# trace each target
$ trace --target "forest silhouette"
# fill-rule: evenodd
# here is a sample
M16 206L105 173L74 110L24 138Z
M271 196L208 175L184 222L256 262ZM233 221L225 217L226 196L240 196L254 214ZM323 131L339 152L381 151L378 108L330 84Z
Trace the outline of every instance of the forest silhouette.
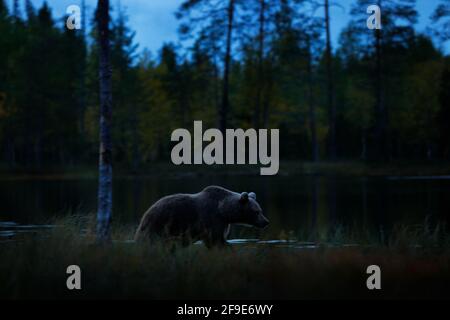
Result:
M382 30L369 30L366 25L368 0L354 1L349 22L340 34L338 47L333 47L329 37L330 21L329 1L286 0L220 0L214 1L188 0L182 2L176 14L179 21L179 35L184 47L171 43L164 44L156 56L138 48L125 11L120 8L111 7L110 43L112 70L112 135L114 164L136 171L157 161L170 162L171 132L177 128L191 128L194 120L202 120L206 128L280 128L280 158L307 161L362 160L383 162L406 159L429 160L448 160L450 148L450 59L439 47L449 39L449 1L442 1L431 17L427 34L418 32L414 27L419 13L413 0L381 1ZM95 164L98 156L99 78L97 30L94 22L89 30L85 21L81 30L68 30L63 22L68 17L54 18L48 3L36 8L27 0L22 13L18 0L9 9L5 0L0 0L0 161L6 169L22 168L37 170L45 168ZM94 21L94 16L83 19Z

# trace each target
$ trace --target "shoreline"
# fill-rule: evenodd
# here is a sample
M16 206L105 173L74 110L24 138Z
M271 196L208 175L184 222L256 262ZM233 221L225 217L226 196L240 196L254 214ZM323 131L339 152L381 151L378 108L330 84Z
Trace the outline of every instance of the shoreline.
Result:
M183 177L216 176L252 176L266 178L293 176L308 176L315 175L319 176L352 177L387 177L393 179L415 179L419 178L426 179L450 179L450 162L411 163L403 162L396 162L383 164L377 163L343 161L339 162L321 162L317 163L297 161L285 161L280 163L280 169L278 174L273 176L259 176L260 165L229 165L225 166L215 165L210 166L204 165L192 165L178 166L166 163L157 163L145 165L139 170L135 172L120 166L115 167L114 176L119 179L141 179L167 176L177 178ZM50 168L39 170L29 170L21 168L8 171L3 165L0 170L0 180L61 180L84 179L97 179L97 166L77 166Z

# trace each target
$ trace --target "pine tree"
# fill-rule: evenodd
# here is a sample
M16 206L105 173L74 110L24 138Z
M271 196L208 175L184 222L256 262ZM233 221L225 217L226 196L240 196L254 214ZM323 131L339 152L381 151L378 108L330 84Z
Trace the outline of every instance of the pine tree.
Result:
M335 160L336 156L336 110L334 94L333 74L332 53L330 23L330 12L329 14L330 7L329 0L324 0L326 35L326 53L325 51L327 82L327 97L328 115L329 129L328 140L329 156L331 160Z
M355 28L360 29L361 45L367 48L367 53L373 56L375 61L372 73L373 74L375 105L374 109L375 113L374 142L372 157L381 160L386 160L390 157L389 126L389 113L386 101L385 82L388 69L386 65L389 51L399 45L401 46L411 40L414 36L413 24L417 21L417 13L415 9L415 0L400 0L396 1L384 0L378 0L377 3L381 10L381 29L374 29L371 36L366 27ZM368 6L374 4L369 0L358 0L353 7L351 12L355 19L352 23L361 26L365 26L367 17L366 10Z
M137 70L133 63L136 58L136 51L138 46L134 42L135 31L130 30L127 24L128 18L124 9L119 5L117 9L117 14L116 18L112 20L111 35L111 62L114 69L112 75L114 80L112 88L112 93L114 97L113 107L115 111L115 116L123 120L114 123L112 130L113 138L115 142L115 158L131 164L131 168L135 172L141 162L139 148L139 136L137 129L139 126L139 106L138 99L140 92L140 86L138 82Z
M230 77L234 38L233 39L234 32L239 22L238 9L245 2L241 0L216 0L212 1L200 0L185 0L180 7L177 13L177 18L187 20L187 23L183 23L180 29L181 34L191 34L195 31L201 36L211 41L216 48L225 47L223 54L223 64L222 93L218 121L220 130L224 132L227 126L227 122L230 111Z
M436 8L431 17L432 21L434 25L434 32L441 41L445 42L450 40L450 0L441 0L439 4Z

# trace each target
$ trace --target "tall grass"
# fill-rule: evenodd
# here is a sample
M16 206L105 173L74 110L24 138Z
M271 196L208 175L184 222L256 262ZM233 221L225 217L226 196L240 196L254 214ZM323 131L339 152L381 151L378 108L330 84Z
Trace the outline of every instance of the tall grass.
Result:
M256 244L241 245L226 249L207 249L201 245L193 245L186 248L179 248L162 244L131 243L126 241L132 238L134 226L113 225L114 242L106 246L95 245L95 222L92 216L72 215L52 221L57 227L50 231L16 242L0 245L0 298L72 299L115 298L176 299L239 299L243 298L262 299L365 298L387 298L450 297L450 258L448 237L436 228L402 227L383 245L347 247L338 244L348 241L347 230L338 228L326 238L333 246L322 244L315 248L276 247ZM382 272L382 290L377 293L366 289L366 268L373 264L380 265ZM82 291L69 291L66 287L66 268L73 264L79 265L82 271Z

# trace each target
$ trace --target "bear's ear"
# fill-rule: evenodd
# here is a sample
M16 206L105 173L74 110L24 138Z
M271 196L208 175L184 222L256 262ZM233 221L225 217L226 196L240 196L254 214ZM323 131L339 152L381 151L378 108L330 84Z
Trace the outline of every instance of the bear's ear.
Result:
M249 195L249 197L253 199L254 200L256 200L256 194L254 192L250 192Z
M243 203L247 202L249 197L249 194L246 192L242 192L240 198L240 202Z

